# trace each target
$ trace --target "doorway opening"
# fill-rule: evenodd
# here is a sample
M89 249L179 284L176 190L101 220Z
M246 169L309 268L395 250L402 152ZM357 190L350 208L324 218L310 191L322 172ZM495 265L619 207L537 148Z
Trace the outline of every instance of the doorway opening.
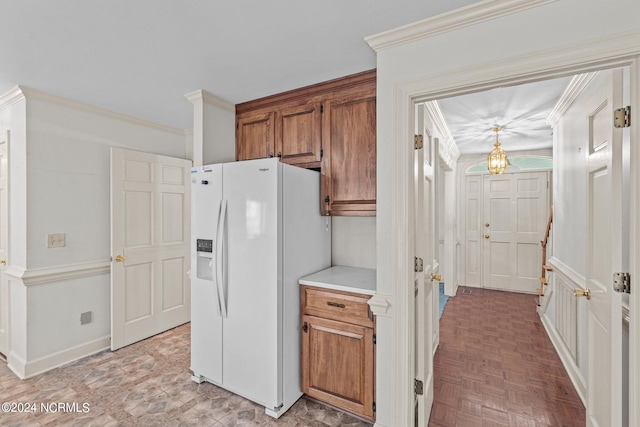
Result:
M582 102L582 118L599 111L587 111L591 94L607 75L616 72L612 70L603 70L598 73L590 73L591 77L586 84L584 75L573 78L563 78L564 82L579 82L583 87L563 111L552 111L548 116L548 145L539 149L511 150L511 156L519 162L526 158L550 159L552 151L560 170L552 172L542 161L542 171L524 171L527 167L496 176L481 173L486 153L463 153L457 165L456 185L444 188L440 197L445 199L449 191L459 191L456 227L460 242L452 260L441 254L439 258L444 271L450 264L455 276L443 278L445 282L454 281L454 296L458 286L464 286L460 293L474 293L471 287L488 288L535 294L538 283L540 267L547 260L541 260L540 240L544 232L551 203L559 203L563 207L560 218L563 241L550 247L558 246L551 283L546 286L548 305L539 313L548 332L555 346L565 365L570 364L569 375L586 405L588 368L586 354L593 351L588 341L586 331L590 308L586 299L577 300L572 294L573 288L587 286L585 279L593 269L588 263L594 240L589 237L587 220L596 221L603 218L589 201L590 191L597 190L597 171L589 172L589 154L599 153L600 147L596 145L589 146L595 122L603 119L593 118L582 124L568 123L577 113L573 110ZM629 133L627 129L620 139L624 153L620 167L621 192L629 196ZM539 235L537 241L495 241L496 230L488 227L497 227L500 233L505 229L510 238L522 230ZM620 349L626 364L621 367L621 378L628 376L628 322L622 333L622 345ZM508 286L514 285L514 274L510 269L516 273L526 271L528 282L521 287L509 288L501 284L500 279ZM623 98L624 106L629 102L630 73L628 67L618 71L622 75L627 91ZM623 214L620 224L625 230L622 235L629 235L629 203L622 207ZM622 243L621 266L628 266L629 241ZM628 412L628 387L621 387L620 391L623 402L623 413ZM537 188L542 191L536 195L531 194L531 187L526 188L533 180L538 181ZM628 310L629 297L620 297L622 310ZM440 211L440 217L445 219L450 212ZM439 226L447 235L446 226L443 221ZM502 146L509 151L506 135ZM579 235L579 229L583 234L582 241L574 238ZM519 177L527 179L525 184L517 182ZM472 189L476 191L477 197L470 197ZM549 251L549 258L554 258L554 251ZM578 138L581 132L585 133L585 139ZM499 125L495 120L486 125ZM519 196L518 190L528 190ZM590 208L590 216L584 214ZM455 132L450 131L456 141Z

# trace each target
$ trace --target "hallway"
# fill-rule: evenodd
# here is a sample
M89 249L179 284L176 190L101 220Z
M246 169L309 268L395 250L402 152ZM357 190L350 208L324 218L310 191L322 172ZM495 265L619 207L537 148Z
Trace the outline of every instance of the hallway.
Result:
M450 298L440 322L440 342L434 361L435 396L429 426L434 427L522 426L527 427L564 426L562 427L585 426L585 409L540 321L536 308L537 296L476 288L460 287L455 298Z

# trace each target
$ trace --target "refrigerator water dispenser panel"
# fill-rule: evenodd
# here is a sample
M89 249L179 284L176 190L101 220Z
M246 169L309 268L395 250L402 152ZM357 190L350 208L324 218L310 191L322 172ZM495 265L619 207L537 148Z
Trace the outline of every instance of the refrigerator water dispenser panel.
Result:
M197 252L207 252L212 253L213 251L213 240L209 239L197 239Z
M197 239L196 248L198 253L197 260L197 277L201 279L206 280L213 281L213 240L209 239Z

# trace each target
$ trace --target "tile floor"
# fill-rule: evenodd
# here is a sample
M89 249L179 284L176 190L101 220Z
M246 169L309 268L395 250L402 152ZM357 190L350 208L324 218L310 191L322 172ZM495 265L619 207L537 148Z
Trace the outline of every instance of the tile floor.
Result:
M106 351L23 381L18 379L4 363L0 363L0 402L36 403L37 410L31 413L14 413L0 412L0 426L217 426L303 426L320 427L335 426L366 427L371 425L346 414L302 397L281 419L275 420L264 414L264 408L209 383L197 384L191 380L189 369L189 347L190 325L187 324L114 352ZM67 403L71 412L54 411L55 406L48 407L52 412L46 413L40 406L58 402ZM84 412L84 404L88 404L88 412Z
M573 386L542 325L536 310L536 297L531 295L460 287L455 298L450 298L440 322L440 342L434 361L434 400L429 427L477 427L481 426L564 427L585 427L585 410ZM466 288L471 294L462 293Z

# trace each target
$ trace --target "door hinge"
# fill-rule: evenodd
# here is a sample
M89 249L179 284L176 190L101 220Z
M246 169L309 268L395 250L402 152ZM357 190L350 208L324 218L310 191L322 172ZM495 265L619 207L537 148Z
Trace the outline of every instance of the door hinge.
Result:
M417 272L423 272L424 269L423 264L423 259L418 257L414 257L414 271Z
M423 395L424 391L424 386L422 381L417 379L414 379L414 391L416 395Z
M614 127L619 128L630 127L630 122L631 108L632 107L628 106L614 110Z
M414 135L414 146L416 150L424 148L423 147L423 135L419 135L418 134Z
M372 409L375 414L376 411L376 404L375 400L372 404Z
M372 341L373 339L373 343L374 345L377 344L377 338L376 334L373 334Z
M618 272L613 274L613 287L616 292L625 293L630 294L631 290L630 288L631 284L630 275L631 274L627 273Z
M323 113L324 111L324 107L321 103L320 108L320 112Z

